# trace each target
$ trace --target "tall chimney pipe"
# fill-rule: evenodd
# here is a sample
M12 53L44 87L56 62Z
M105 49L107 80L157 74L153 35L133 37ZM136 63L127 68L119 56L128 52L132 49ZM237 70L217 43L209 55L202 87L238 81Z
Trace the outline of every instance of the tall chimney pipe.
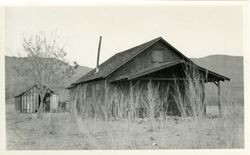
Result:
M100 52L102 39L102 36L100 36L99 40L98 51L97 56L97 60L96 73L99 72L99 62Z

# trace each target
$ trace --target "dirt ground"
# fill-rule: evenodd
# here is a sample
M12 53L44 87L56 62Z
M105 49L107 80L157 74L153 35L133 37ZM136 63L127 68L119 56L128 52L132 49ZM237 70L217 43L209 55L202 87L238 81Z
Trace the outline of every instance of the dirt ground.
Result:
M220 118L216 116L216 111L217 107L207 107L208 116L199 124L195 123L190 118L182 119L178 117L168 117L165 121L160 119L153 122L147 120L137 119L132 123L126 120L109 121L91 120L87 120L79 124L69 113L61 113L45 114L42 119L38 119L36 114L16 114L14 111L13 104L6 104L6 114L7 150L73 150L96 149L187 149L206 148L210 149L221 148L244 148L244 127L243 116L232 117Z

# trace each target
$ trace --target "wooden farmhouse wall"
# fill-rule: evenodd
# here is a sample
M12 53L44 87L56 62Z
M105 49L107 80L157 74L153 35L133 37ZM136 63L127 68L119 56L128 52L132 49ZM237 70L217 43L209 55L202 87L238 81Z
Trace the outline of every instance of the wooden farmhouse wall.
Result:
M130 116L134 116L134 112L137 111L139 116L144 115L141 113L147 114L147 109L151 103L154 103L160 104L160 112L166 112L172 115L179 115L180 113L177 105L178 101L177 97L189 96L186 92L188 86L185 78L188 77L189 73L196 75L196 71L202 74L197 74L197 78L203 78L203 80L199 80L202 87L201 90L202 103L204 100L204 82L217 82L218 88L220 87L219 80L231 80L227 78L219 75L196 65L191 61L162 39L152 44L143 44L143 46L139 46L118 54L112 57L101 65L99 72L95 74L93 69L91 73L80 79L84 83L74 83L70 89L70 101L71 111L94 117L100 116L101 118L122 115L122 117ZM142 50L144 48L146 49L136 56L132 55ZM152 99L155 95L156 97L153 102ZM127 61L129 56L133 56ZM153 45L148 48L147 45ZM121 64L118 62L124 62Z
M69 90L70 96L70 110L71 112L84 113L91 115L93 115L96 113L98 113L94 107L99 107L101 106L99 105L104 103L105 95L105 80L99 80L101 79L97 80L96 80L85 83L79 84ZM90 108L90 112L89 110Z
M98 112L102 106L105 102L105 92L109 91L110 95L112 92L105 87L105 81L110 90L113 86L118 86L120 90L122 90L123 94L127 99L129 98L130 82L125 82L109 83L109 81L124 76L132 74L145 69L149 68L158 63L165 62L170 62L182 59L183 58L174 52L172 48L167 46L162 42L158 42L135 57L107 77L107 79L97 79L93 81L89 81L85 83L79 84L74 87L70 89L70 102L71 100L70 107L71 111L75 110L79 113L89 115L95 115L96 112L99 116L102 112ZM143 93L146 94L146 89L148 81L140 82L140 87L143 87ZM160 88L165 89L165 81L164 85ZM144 107L143 105L139 105L136 107Z
M135 73L136 73L143 70L153 66L154 65L161 62L170 62L181 59L183 58L175 53L171 47L166 46L163 42L158 42L143 52L139 54L121 67L111 74L108 78L109 80L113 80L117 78Z

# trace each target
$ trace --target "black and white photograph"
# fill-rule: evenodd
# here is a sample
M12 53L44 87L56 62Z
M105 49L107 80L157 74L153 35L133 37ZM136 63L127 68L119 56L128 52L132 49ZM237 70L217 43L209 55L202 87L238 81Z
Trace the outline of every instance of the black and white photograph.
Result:
M4 20L3 39L4 79L3 101L5 125L6 151L29 150L156 150L168 150L245 149L246 140L245 135L245 98L244 67L246 44L247 17L245 3L199 4L189 3L175 5L159 3L153 5L137 4L126 5L71 5L59 6L55 5L39 6L34 5L12 6L3 6Z

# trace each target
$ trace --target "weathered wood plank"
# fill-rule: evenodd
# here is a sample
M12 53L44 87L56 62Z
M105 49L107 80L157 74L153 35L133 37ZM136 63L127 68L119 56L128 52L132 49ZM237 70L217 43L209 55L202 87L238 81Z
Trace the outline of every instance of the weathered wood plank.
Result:
M21 111L21 109L20 104L21 104L20 100L20 96L16 97L15 98L15 111L18 113L22 112Z
M35 108L34 106L34 112L38 111L37 110L37 104L38 100L37 95L37 90L35 88L34 93L34 104Z
M22 94L21 96L21 111L23 114L24 110L24 98Z
M35 110L35 89L33 89L33 102L32 100L33 104L33 111L32 111L34 114Z
M206 105L204 101L205 101L205 83L203 82L201 83L202 89L202 105L204 109L204 115L206 115Z
M184 81L188 79L182 78L137 78L140 80L149 80L162 81L169 81L182 80Z
M30 92L27 92L27 113L30 113Z
M221 91L220 82L219 80L217 84L218 90L218 100L219 112L220 118L222 115L221 102Z
M23 102L24 106L24 113L28 112L27 111L27 103L26 105L27 101L27 96L25 92L24 97L24 104Z
M31 113L34 113L34 89L32 89L31 93L32 91L31 96Z
M29 94L25 93L25 111L27 114L28 108L27 106L28 106L27 102L28 104L28 95Z

